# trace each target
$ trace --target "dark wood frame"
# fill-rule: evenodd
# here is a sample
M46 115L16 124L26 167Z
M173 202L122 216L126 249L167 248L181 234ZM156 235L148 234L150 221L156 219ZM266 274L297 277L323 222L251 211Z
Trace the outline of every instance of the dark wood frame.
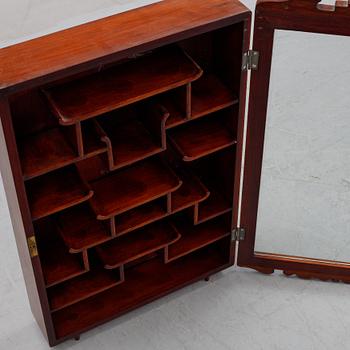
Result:
M330 280L350 281L350 264L274 254L255 253L255 236L263 155L265 131L272 53L274 38L274 31L278 29L350 36L350 13L348 8L336 8L336 12L324 12L317 8L318 1L302 0L292 0L288 1L261 1L257 3L253 48L260 53L259 70L252 72L246 146L246 155L244 171L244 179L242 201L241 224L246 230L246 239L239 244L238 265L249 267L265 273L272 273L276 269L282 269L286 275L296 275L306 278L316 278Z

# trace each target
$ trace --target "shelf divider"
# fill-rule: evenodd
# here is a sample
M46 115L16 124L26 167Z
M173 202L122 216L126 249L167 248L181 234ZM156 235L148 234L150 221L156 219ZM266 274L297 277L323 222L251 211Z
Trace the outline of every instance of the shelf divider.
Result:
M182 169L176 169L176 173L182 183L181 187L167 196L170 198L161 198L128 211L115 217L116 231L118 236L129 232L161 219L185 209L194 206L208 198L209 192L196 176Z
M212 219L223 214L231 212L233 210L232 205L224 196L214 189L210 188L210 196L204 201L199 204L198 217L194 224L199 224Z
M101 140L105 143L108 150L109 168L115 170L164 151L166 148L166 143L165 124L170 114L162 107L157 105L144 104L142 112L140 106L137 107L132 105L106 115L96 121L97 126L100 130Z
M232 93L230 89L225 86L214 74L204 74L201 78L196 81L192 83L192 94L191 117L193 119L198 118L220 110L228 107L238 103L238 98Z
M116 238L112 241L97 247L96 250L106 269L113 269L121 266L129 262L140 258L151 253L162 249L175 242L180 239L180 235L170 225L165 222L158 222L123 236Z

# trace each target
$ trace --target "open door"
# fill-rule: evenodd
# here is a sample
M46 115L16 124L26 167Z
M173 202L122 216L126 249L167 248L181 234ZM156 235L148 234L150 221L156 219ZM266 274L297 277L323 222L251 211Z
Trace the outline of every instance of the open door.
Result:
M245 230L245 239L239 243L238 265L252 268L270 274L276 269L281 269L288 275L297 275L301 277L350 281L350 101L349 97L350 75L350 12L347 1L338 1L334 4L310 0L289 0L291 1L257 2L253 50L259 53L259 65L257 70L252 70L250 93L240 226Z

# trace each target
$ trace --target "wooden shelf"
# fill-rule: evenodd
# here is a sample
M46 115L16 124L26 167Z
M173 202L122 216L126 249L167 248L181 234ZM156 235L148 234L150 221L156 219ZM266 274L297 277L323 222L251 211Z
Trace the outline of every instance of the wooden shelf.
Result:
M166 149L165 122L169 115L166 111L155 108L147 108L145 107L141 110L133 105L106 115L98 120L101 130L102 138L108 146L109 152L109 161L111 169L117 169L123 167L161 152Z
M33 220L39 219L85 201L92 197L93 193L82 181L75 167L76 166L68 166L27 182L26 184L28 199Z
M188 221L184 216L183 218L178 218L174 223L174 227L181 236L181 238L176 242L168 247L167 258L166 256L167 263L190 253L214 242L231 234L231 221L226 217L220 217L214 220L195 226Z
M229 254L222 254L218 248L220 247L212 246L169 264L164 264L162 258L154 259L142 264L136 266L125 272L125 282L119 285L93 297L64 309L53 314L53 319L57 336L60 338L91 328L95 325L113 318L152 300L161 295L164 295L189 283L203 278L220 269L229 266Z
M210 188L210 196L204 201L199 205L198 218L198 223L204 222L214 218L218 216L232 211L233 209L231 203L222 195L214 189Z
M159 199L143 205L134 209L128 211L115 217L115 223L117 236L122 235L136 229L161 219L168 215L167 211L166 198L161 198Z
M192 107L191 118L198 118L205 115L215 112L233 105L238 103L238 98L213 74L205 74L205 75L192 84Z
M147 226L141 229L128 234L95 248L106 269L113 269L163 248L177 241L181 237L170 225L165 222L158 222L158 223Z
M202 157L226 148L236 143L235 137L221 121L222 120L216 118L216 114L209 117L209 118L198 120L169 131L169 140L182 157L184 161L193 161Z
M109 222L104 222L97 220L95 215L87 204L83 204L66 210L57 215L57 227L60 234L66 245L69 249L70 253L77 253L102 243L112 238L111 230L108 226Z
M54 312L59 310L95 295L115 286L123 282L123 281L118 270L112 272L104 269L94 269L78 277L72 279L61 284L52 287L48 289L48 295L51 311Z
M91 186L95 194L90 201L93 209L99 220L107 219L163 196L176 190L181 186L181 182L175 174L157 158L152 159L138 163L130 167L119 171L106 177L91 183Z
M25 137L21 139L19 145L18 145L24 179L29 179L59 168L74 162L78 157L77 153L65 138L62 132L59 128L52 129L36 133Z
M82 254L70 254L67 248L58 233L55 224L50 220L46 219L42 220L35 225L35 233L37 238L39 254L43 273L47 288L48 287L57 284L87 272L87 268Z
M181 187L176 191L172 195L172 213L175 213L179 211L201 202L205 200L209 196L209 192L207 189L196 176L185 171L178 170L178 175L181 179L183 183Z
M209 192L195 176L183 171L177 170L177 174L182 182L182 184L179 189L172 193L171 198L171 208L168 208L167 201L165 197L128 211L116 217L115 220L117 235L121 235L161 219L167 216L192 206L205 200L209 196Z
M46 94L51 104L53 110L63 125L70 125L82 120L97 116L140 100L186 84L199 78L203 72L181 49L174 47L165 49L157 50L151 54L146 54L142 57L95 74L47 90Z
M101 137L93 120L88 120L81 123L82 134L84 154L85 157L89 157L94 156L107 151L107 147L105 143L101 139Z

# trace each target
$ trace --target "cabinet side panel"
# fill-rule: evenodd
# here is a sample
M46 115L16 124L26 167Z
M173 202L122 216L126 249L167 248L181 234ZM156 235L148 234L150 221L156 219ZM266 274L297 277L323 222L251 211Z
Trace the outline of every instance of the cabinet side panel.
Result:
M27 237L34 235L33 228L27 204L23 180L22 179L20 166L8 103L7 99L0 97L0 116L1 120L0 127L0 169L10 213L12 223L21 265L32 312L37 322L43 333L49 340L51 344L55 338L51 317L39 259L38 256L31 258L29 252L27 242Z

